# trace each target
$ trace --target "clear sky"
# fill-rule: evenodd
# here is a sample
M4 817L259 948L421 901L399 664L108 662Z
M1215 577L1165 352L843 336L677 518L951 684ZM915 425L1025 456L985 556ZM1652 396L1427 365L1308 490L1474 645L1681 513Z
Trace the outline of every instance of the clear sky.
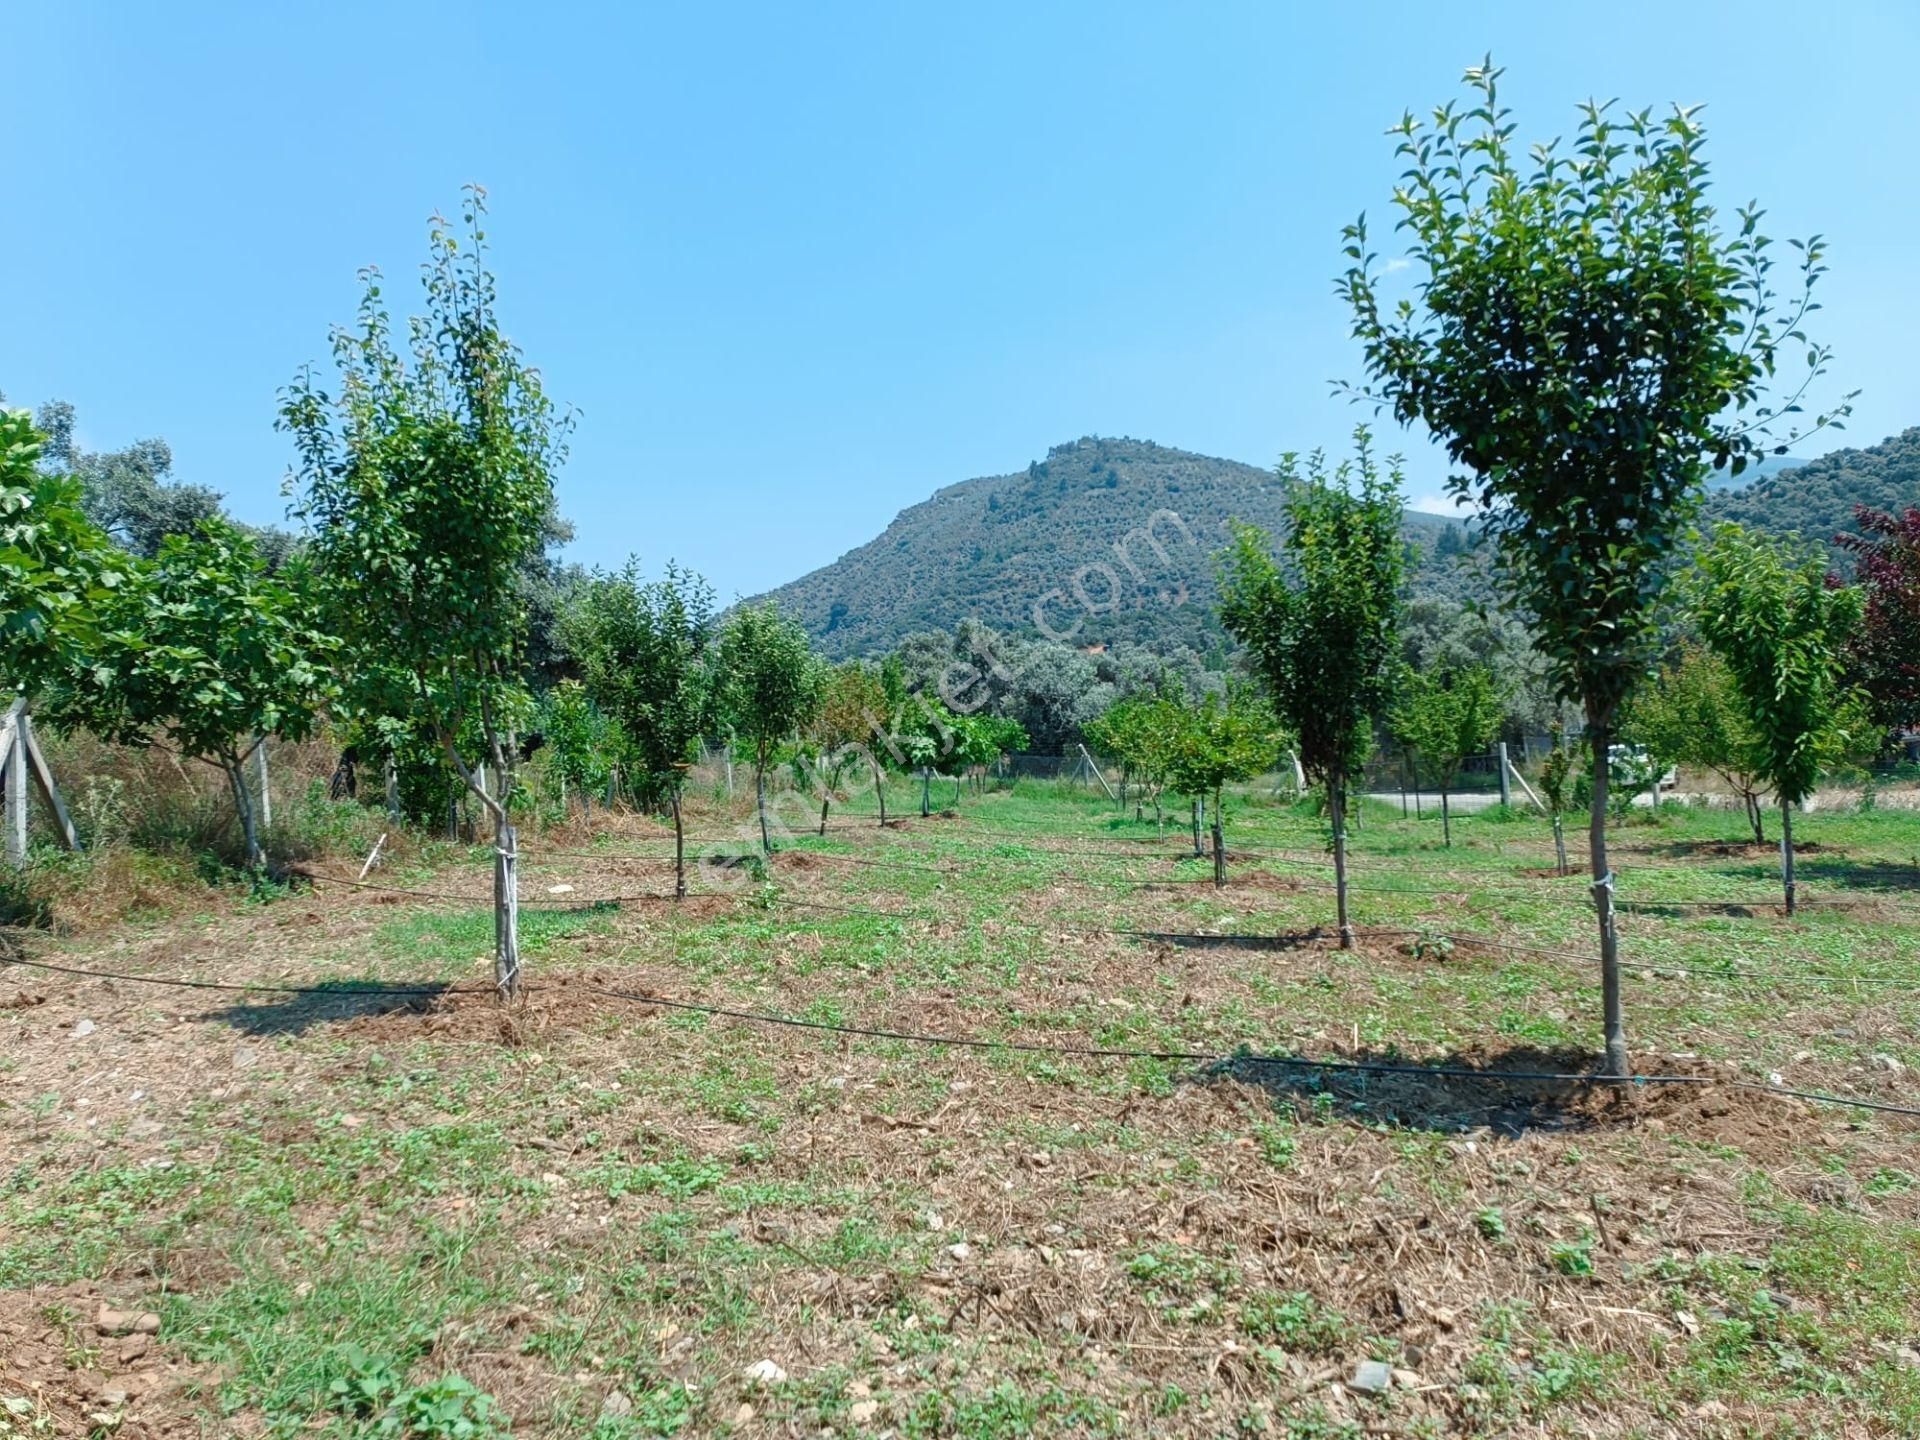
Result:
M216 486L242 519L281 520L288 441L272 429L276 391L304 361L325 362L328 324L350 318L361 264L410 278L424 253L425 217L471 179L487 184L507 328L581 418L560 491L585 563L680 558L730 594L767 588L835 558L941 484L1016 469L1080 434L1128 435L1265 465L1286 449L1339 444L1357 416L1327 388L1358 365L1330 279L1340 267L1338 228L1363 208L1382 218L1396 171L1385 126L1457 93L1460 70L1491 48L1528 139L1570 129L1578 99L1706 102L1722 202L1761 199L1779 235L1824 232L1833 263L1817 330L1838 347L1837 379L1865 390L1849 432L1811 448L1872 441L1920 421L1920 240L1912 147L1920 130L1920 3L1887 3L1407 4L822 6L10 3L0 3L0 130L11 166L0 221L0 386L14 404L70 399L89 447L165 436L182 478ZM1410 438L1415 495L1437 496L1441 465Z

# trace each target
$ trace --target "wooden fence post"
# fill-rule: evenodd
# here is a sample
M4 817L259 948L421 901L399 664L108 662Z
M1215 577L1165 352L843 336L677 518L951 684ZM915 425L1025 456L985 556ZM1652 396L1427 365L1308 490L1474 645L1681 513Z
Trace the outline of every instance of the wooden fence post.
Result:
M4 798L7 860L16 868L24 868L26 857L27 829L27 766L22 738L25 700L20 698L15 700L0 723L0 766L4 771Z
M24 760L45 804L53 816L58 837L65 848L72 852L82 849L77 832L51 771L39 746L30 715L23 711L18 718L18 733L16 739L16 755Z

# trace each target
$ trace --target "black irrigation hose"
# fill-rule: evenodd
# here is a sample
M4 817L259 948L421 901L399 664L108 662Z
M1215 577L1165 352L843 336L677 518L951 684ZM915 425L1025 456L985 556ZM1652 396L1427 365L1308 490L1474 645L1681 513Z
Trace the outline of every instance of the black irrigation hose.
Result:
M63 965L18 955L0 955L0 966L15 965L77 977L223 992L306 995L349 998L368 996L433 997L449 994L481 994L498 993L494 986L409 985L349 982L339 985L291 985L223 982L185 978L146 976Z
M1499 1084L1553 1083L1605 1087L1672 1085L1706 1087L1715 1085L1903 1115L1920 1116L1920 1108L1892 1102L1698 1075L1638 1074L1616 1077L1588 1073L1486 1070L1456 1066L1426 1066L1413 1063L1323 1060L1240 1051L1148 1050L954 1036L839 1023L640 993L580 981L579 988L625 1001L753 1023L863 1038L948 1047L1087 1058L1141 1060L1219 1065L1255 1065L1318 1072L1457 1079ZM492 988L377 985L341 987L240 984L136 975L63 966L9 955L1 963L96 979L194 989L353 998L366 996L435 997L447 994L487 994ZM553 987L523 986L529 993Z

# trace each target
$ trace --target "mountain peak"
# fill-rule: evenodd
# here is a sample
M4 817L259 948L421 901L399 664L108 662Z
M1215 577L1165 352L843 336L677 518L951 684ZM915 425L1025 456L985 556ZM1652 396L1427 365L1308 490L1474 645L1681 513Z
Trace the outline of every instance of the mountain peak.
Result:
M886 651L910 634L977 618L999 629L1041 633L1076 644L1144 643L1209 648L1224 639L1217 620L1216 556L1228 543L1230 519L1279 528L1284 488L1269 470L1128 437L1086 436L1057 445L1021 471L959 482L900 512L881 536L770 594L810 629L824 652L835 658ZM1457 523L1441 517L1409 514L1409 532L1430 539Z

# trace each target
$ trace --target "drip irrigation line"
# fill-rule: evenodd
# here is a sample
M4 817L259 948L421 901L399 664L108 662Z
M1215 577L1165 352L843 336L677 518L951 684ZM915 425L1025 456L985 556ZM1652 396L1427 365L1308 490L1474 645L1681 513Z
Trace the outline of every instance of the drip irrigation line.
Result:
M316 872L300 872L300 878L313 883L344 886L353 889L405 896L412 898L454 902L480 907L491 907L491 897L462 895L441 891L414 889L348 879ZM566 901L534 901L521 903L516 907L521 911L574 911L622 904L670 900L678 898L667 892L640 892L632 894ZM697 891L689 895L720 893L709 891Z
M623 990L582 981L575 987L623 1001L777 1027L801 1029L844 1036L944 1047L1088 1058L1193 1063L1221 1066L1250 1065L1325 1073L1464 1080L1501 1085L1552 1083L1600 1087L1692 1086L1705 1088L1713 1085L1910 1116L1920 1116L1920 1107L1866 1098L1702 1075L1637 1074L1621 1077L1572 1072L1484 1070L1471 1067L1373 1061L1325 1060L1245 1051L1153 1050L957 1036L849 1024ZM413 998L496 993L491 987L368 985L351 987L245 984L129 974L72 967L10 955L0 962L80 977L175 988L232 992L311 995L339 998L386 996ZM523 987L524 994L565 987L538 984Z
M495 986L432 985L347 982L337 985L298 985L226 982L196 979L140 975L65 965L13 955L0 957L0 966L15 965L77 977L221 992L307 995L352 998L367 996L434 997L450 994L497 994Z

